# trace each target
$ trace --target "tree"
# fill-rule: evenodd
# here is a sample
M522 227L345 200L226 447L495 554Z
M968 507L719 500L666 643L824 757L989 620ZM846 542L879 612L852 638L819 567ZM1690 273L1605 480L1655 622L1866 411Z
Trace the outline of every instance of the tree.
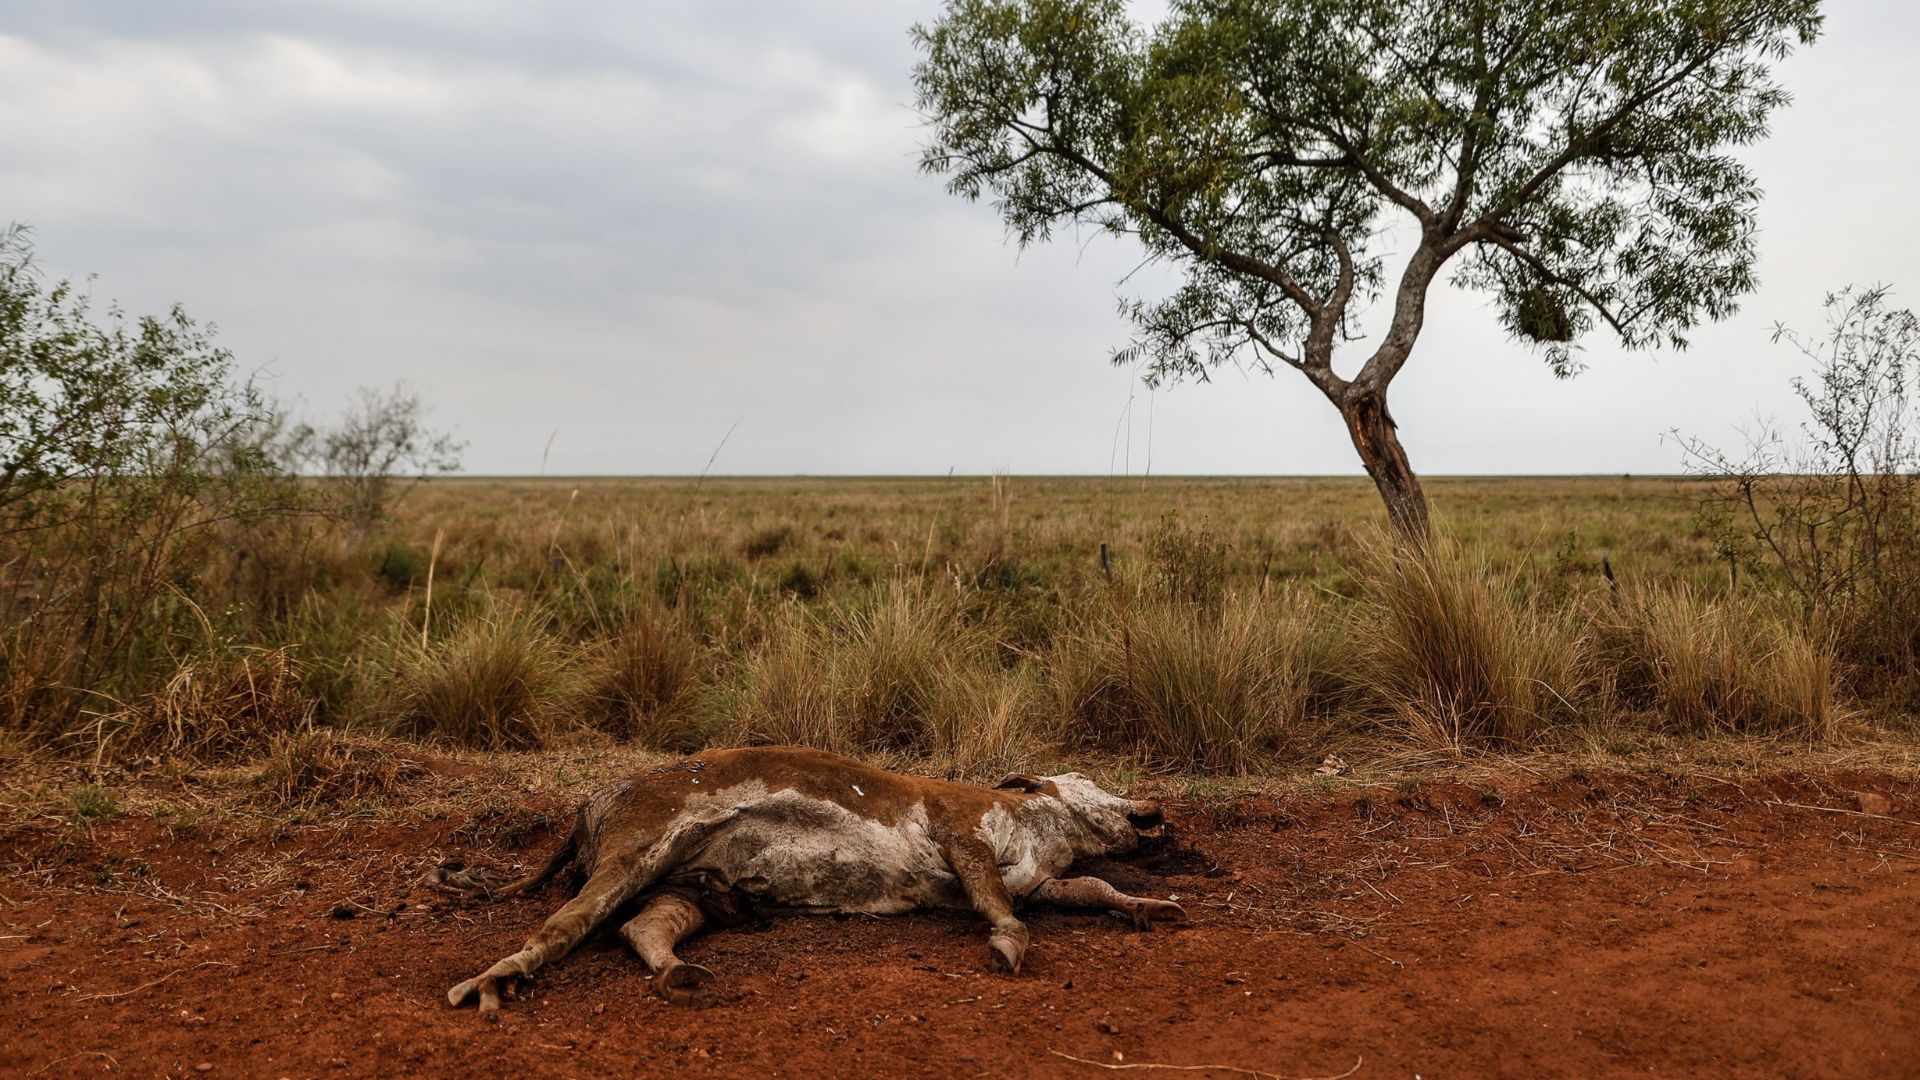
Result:
M1681 347L1700 320L1725 318L1753 285L1755 178L1726 151L1764 136L1769 115L1788 100L1768 66L1819 33L1818 0L1174 0L1167 18L1150 31L1130 21L1123 0L949 0L940 20L912 31L922 57L912 76L932 133L921 164L966 199L990 196L1019 245L1047 240L1061 226L1084 225L1136 237L1149 258L1179 265L1185 277L1167 297L1125 301L1137 335L1113 360L1145 364L1148 382L1207 375L1221 363L1299 370L1338 410L1400 536L1421 540L1428 534L1428 507L1388 409L1388 388L1418 342L1430 287L1451 264L1454 284L1488 292L1507 332L1541 350L1558 375L1575 373L1579 339L1602 323L1628 348ZM1351 378L1334 367L1369 302L1389 304L1386 327ZM1397 216L1411 235L1386 231Z
M360 386L335 427L319 431L306 424L291 425L278 441L280 456L296 465L314 466L340 485L341 508L364 529L381 519L412 487L432 476L458 472L465 443L428 425L429 408L418 392L402 382L387 390ZM412 480L403 486L397 483L402 477Z

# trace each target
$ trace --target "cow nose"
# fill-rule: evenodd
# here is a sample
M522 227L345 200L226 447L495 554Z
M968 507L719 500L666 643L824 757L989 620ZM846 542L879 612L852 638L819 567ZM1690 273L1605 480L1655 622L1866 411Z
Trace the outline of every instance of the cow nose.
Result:
M1130 824L1137 830L1149 830L1157 827L1163 823L1163 817L1160 805L1155 800L1144 800L1133 804L1133 809L1127 814Z

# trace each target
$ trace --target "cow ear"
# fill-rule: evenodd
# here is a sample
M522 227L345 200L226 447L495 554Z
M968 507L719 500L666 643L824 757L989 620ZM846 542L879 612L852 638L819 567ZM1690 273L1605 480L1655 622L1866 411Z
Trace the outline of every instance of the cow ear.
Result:
M995 785L995 790L1016 790L1028 793L1034 793L1040 789L1042 781L1037 778L1021 774L1010 774Z

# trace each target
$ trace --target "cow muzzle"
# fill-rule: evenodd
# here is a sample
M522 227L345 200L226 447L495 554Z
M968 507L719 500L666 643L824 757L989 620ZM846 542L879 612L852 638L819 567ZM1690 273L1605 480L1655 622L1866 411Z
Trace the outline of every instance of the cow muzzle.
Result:
M1156 800L1143 800L1133 804L1127 815L1128 821L1140 839L1156 841L1164 839L1167 829L1161 808Z

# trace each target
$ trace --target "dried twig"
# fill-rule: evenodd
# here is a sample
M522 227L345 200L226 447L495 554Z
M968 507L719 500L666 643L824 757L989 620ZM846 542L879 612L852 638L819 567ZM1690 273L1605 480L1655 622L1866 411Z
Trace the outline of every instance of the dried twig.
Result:
M1107 1063L1076 1057L1058 1050L1049 1050L1053 1055L1078 1063L1115 1071L1132 1070L1206 1071L1225 1072L1254 1077L1258 1080L1343 1080L1357 1072L1365 1058L1357 1058L1354 1066L1342 1073L1330 1076L1290 1078L1277 1074L1239 1066L1212 1064L1181 1065L1150 1063Z
M207 966L218 966L239 967L237 963L208 960L189 967L177 969L164 975L159 978L124 991L81 995L79 1000L99 1000L121 998L154 987L183 972Z
M120 1070L120 1063L110 1054L100 1051L84 1051L67 1055L49 1062L27 1075L35 1076L47 1071L56 1065L82 1057L96 1057L105 1058L111 1065L114 1070Z
M1860 817L1886 821L1913 826L1920 826L1920 822L1887 815L1869 813L1841 808L1825 807L1780 800L1766 800L1764 804L1770 806L1782 806L1829 813Z

